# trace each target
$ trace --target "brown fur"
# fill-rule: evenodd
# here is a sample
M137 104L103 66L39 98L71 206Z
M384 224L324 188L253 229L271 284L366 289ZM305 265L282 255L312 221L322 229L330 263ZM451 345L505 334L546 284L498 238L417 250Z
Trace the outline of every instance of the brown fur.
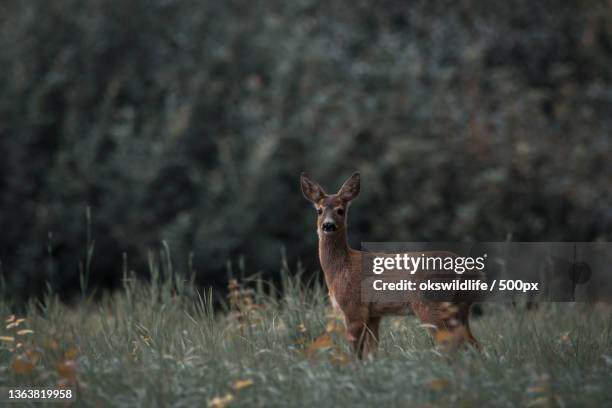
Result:
M430 331L436 344L448 344L452 339L453 346L462 345L466 343L472 344L475 348L479 348L478 342L473 336L469 327L469 304L444 302L438 303L427 301L417 297L408 302L381 303L362 303L360 299L361 291L361 269L363 252L349 247L347 236L347 215L350 202L360 193L360 176L356 172L344 184L337 194L327 195L319 184L309 179L304 173L301 177L301 186L305 197L314 204L318 212L317 223L317 231L319 239L319 258L331 300L335 307L342 313L345 322L347 338L356 354L361 358L375 351L378 343L380 319L385 315L400 315L414 313ZM323 228L324 222L333 222L337 229L327 234Z

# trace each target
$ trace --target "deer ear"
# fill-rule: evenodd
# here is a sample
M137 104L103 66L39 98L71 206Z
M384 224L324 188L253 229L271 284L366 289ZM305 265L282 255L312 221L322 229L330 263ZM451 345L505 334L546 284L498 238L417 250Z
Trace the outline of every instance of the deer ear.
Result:
M302 191L305 198L311 202L316 203L325 198L326 194L323 190L319 184L307 177L306 173L302 173L300 178L301 186Z
M348 202L352 200L357 197L360 191L360 174L356 171L352 176L347 179L337 194L344 200Z

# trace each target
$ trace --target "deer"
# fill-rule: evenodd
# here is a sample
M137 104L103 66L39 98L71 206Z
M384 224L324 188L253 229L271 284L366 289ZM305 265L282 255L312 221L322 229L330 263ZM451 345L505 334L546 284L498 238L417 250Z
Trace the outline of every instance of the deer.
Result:
M360 194L360 175L357 171L349 177L335 194L327 194L319 184L311 179L303 172L300 177L301 189L305 198L313 204L317 214L318 255L332 306L340 313L344 321L346 337L354 353L361 359L374 354L378 347L380 322L383 317L393 315L415 315L429 331L435 343L442 345L452 338L455 347L472 345L476 350L480 349L479 343L472 334L469 324L470 302L434 302L415 295L406 302L394 302L386 303L361 301L361 273L364 251L354 249L349 246L347 231L347 220L349 205ZM448 336L451 332L459 335ZM436 253L428 251L429 255Z

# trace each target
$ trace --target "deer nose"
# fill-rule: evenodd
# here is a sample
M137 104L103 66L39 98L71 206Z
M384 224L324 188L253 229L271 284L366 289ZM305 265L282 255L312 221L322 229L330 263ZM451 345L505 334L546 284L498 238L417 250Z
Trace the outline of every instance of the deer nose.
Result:
M322 225L322 227L323 231L327 232L334 231L336 230L336 226L335 223L331 222L324 222Z

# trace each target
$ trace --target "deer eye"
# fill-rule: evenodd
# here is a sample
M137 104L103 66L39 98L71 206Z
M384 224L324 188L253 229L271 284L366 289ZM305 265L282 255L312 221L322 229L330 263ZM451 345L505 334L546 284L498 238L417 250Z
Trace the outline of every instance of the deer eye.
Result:
M323 213L323 210L320 208L317 209L317 214L320 215Z
M344 209L340 208L339 207L336 211L338 215L343 215L345 213Z

